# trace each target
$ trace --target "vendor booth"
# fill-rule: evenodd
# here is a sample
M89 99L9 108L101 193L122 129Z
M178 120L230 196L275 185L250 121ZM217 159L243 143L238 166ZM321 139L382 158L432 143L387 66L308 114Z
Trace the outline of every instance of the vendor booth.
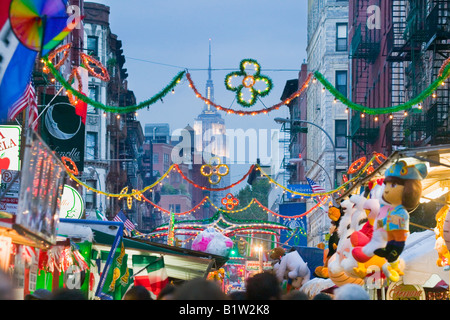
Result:
M83 251L90 254L85 256L85 260L90 266L85 276L78 276L77 288L84 290L90 299L120 299L129 287L131 287L137 278L147 280L149 271L147 267L156 261L162 261L164 271L167 276L167 282L177 283L199 277L206 278L208 274L221 268L226 262L228 258L220 256L143 240L134 239L123 235L123 223L108 221L95 221L75 219L61 219L58 235L62 240L79 243L89 243L89 250ZM126 263L124 268L128 283L121 288L121 293L111 295L107 293L108 279L109 268L114 268L114 260L118 254ZM67 281L74 283L74 279L70 279L66 276ZM149 289L155 298L156 293ZM121 281L124 276L121 273Z
M449 231L450 225L447 213L450 207L449 189L450 185L450 145L440 145L436 146L397 150L392 153L387 159L371 172L353 181L345 191L337 200L343 210L360 210L364 207L358 207L361 196L366 199L374 196L373 186L377 184L384 187L383 180L389 169L391 174L395 164L404 162L406 166L426 165L427 174L421 181L422 190L419 205L409 211L409 226L415 228L407 238L398 260L403 271L399 281L387 281L383 276L377 280L373 277L366 277L358 283L383 291L381 295L375 293L374 297L384 299L397 299L411 295L416 299L426 299L425 291L442 290L448 289L448 285L450 277L449 270L449 253L447 247L450 243L450 235ZM414 215L417 211L421 213L428 225L414 223ZM354 257L354 250L350 248L351 251Z

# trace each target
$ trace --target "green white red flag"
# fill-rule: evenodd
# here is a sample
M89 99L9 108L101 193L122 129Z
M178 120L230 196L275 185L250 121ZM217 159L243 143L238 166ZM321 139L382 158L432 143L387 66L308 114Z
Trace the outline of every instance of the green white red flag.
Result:
M133 263L134 283L135 286L143 286L152 293L152 296L156 297L164 287L168 284L169 280L165 266L163 257L150 256L138 255L133 255L132 260Z

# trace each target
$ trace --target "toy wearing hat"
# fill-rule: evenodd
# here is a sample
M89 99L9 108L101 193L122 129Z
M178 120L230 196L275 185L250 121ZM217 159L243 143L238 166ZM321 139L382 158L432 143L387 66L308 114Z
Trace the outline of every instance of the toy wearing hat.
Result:
M385 185L379 210L372 210L368 215L368 219L373 228L373 233L370 239L362 233L352 234L352 242L355 247L352 251L353 257L359 262L365 262L375 255L385 258L387 261L382 268L386 276L392 281L398 281L402 272L398 267L399 257L404 248L406 240L409 234L409 212L418 206L420 200L422 189L421 180L427 176L427 169L424 164L408 165L403 161L399 161L387 169L385 173L384 185Z

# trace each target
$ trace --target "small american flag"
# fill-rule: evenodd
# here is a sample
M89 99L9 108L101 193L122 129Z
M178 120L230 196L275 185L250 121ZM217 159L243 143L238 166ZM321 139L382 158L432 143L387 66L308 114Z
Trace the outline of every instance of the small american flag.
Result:
M29 115L29 123L31 127L31 124L34 131L37 127L37 121L35 124L34 121L38 115L37 99L35 90L33 86L30 81L27 86L24 92L19 100L14 103L11 107L8 112L8 118L12 120L16 118L18 114L24 110L28 105L29 107L28 111Z
M126 229L131 232L131 231L135 229L135 225L126 217L122 210L120 210L117 215L113 218L113 221L119 222L123 222Z
M313 193L319 193L326 192L326 191L323 187L319 185L311 179L310 178L306 178L311 187Z

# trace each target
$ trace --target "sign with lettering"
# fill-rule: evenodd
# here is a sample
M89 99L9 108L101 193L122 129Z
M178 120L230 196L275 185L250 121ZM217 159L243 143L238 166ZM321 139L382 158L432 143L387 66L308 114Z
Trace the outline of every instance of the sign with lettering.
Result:
M0 170L20 170L20 160L19 156L20 152L21 130L22 132L21 126L15 125L0 125Z
M406 285L401 280L397 282L392 282L389 286L387 291L386 298L388 300L426 300L425 292L422 286L418 285Z
M77 190L72 187L68 185L64 185L63 192L61 199L60 210L60 218L81 219L84 211L84 207L83 200L80 194Z
M16 214L17 210L18 202L20 187L20 171L12 170L1 170L1 178L0 191L3 196L0 200L0 211L9 212L7 213Z
M69 102L67 97L61 96L56 96L48 109L44 110L42 117L42 126L41 135L43 139L47 144L60 158L64 156L69 158L76 164L77 168L80 172L84 170L85 136L85 125L80 116L75 113L75 108ZM44 101L50 101L54 96L43 95Z

